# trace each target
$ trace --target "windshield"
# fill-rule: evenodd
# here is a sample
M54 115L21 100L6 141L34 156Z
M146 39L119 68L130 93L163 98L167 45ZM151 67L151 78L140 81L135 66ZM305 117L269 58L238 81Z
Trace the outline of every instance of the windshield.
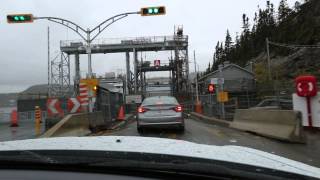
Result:
M24 150L59 149L58 154L72 146L71 142L79 142L68 138L90 138L103 141L111 137L134 137L140 140L120 140L129 146L126 151L148 151L148 148L141 148L149 138L156 143L151 145L157 148L158 153L191 156L260 167L295 173L291 168L283 169L289 164L298 169L303 168L300 174L311 175L304 172L310 167L320 171L320 133L320 97L318 93L320 73L320 30L319 0L231 0L217 1L207 0L141 1L123 0L114 1L82 0L31 0L22 2L17 0L1 0L0 36L0 162L4 150ZM206 151L216 152L210 148L227 148L217 153L207 153L197 156L196 146ZM49 140L46 144L36 145L48 137L60 139L57 146ZM161 140L167 140L180 147L175 151L168 151L169 145ZM92 144L81 143L82 150L100 149ZM116 144L100 150L110 150L125 151ZM231 158L226 155L236 149L239 159ZM184 143L194 143L192 154ZM14 145L1 143L15 140ZM273 161L284 165L272 165ZM35 145L29 147L27 142Z

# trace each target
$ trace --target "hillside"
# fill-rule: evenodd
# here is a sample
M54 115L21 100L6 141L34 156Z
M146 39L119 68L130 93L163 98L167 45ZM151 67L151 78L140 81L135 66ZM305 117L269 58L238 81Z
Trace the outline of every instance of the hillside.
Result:
M202 75L216 70L219 64L225 61L229 61L242 66L249 64L249 62L254 62L257 82L263 85L267 80L267 72L266 37L271 41L270 50L272 78L278 81L278 84L289 83L298 75L303 74L310 74L315 75L320 79L320 19L320 0L310 0L301 4L297 2L293 8L288 6L286 0L282 0L277 8L267 0L265 9L260 8L255 14L255 17L251 22L245 13L242 18L243 24L243 31L233 40L228 30L224 42L218 42L216 46L212 63L210 63L208 69Z
M16 102L18 94L16 93L8 93L4 94L0 94L0 107L14 107L16 106Z

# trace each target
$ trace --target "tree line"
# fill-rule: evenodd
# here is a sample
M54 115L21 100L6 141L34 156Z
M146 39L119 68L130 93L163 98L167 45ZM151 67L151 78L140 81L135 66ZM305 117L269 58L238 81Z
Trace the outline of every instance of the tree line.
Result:
M287 0L281 0L277 9L271 1L266 1L266 4L264 8L258 7L257 13L255 12L252 22L246 14L242 14L242 32L236 34L235 38L231 37L229 30L226 31L226 36L224 41L218 41L214 48L213 59L209 64L205 72L200 73L196 76L200 77L218 69L218 65L226 61L242 66L244 66L248 64L250 60L265 52L266 46L266 37L273 41L287 43L312 44L316 43L314 38L315 34L309 35L307 38L303 35L313 31L310 24L313 21L306 18L306 12L310 11L310 7L304 6L311 1L318 4L317 0L312 0L296 1L293 7L289 7ZM272 49L274 53L281 55L286 55L292 50L285 49Z

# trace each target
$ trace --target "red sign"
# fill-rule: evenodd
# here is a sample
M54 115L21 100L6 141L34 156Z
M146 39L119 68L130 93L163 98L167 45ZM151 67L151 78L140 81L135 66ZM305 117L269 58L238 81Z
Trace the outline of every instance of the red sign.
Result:
M67 109L69 113L77 113L81 112L81 109L80 98L69 98L67 104Z
M154 60L154 66L159 67L160 65L160 60Z
M49 98L47 101L47 108L48 116L50 117L58 115L63 116L63 111L60 104L59 99Z
M213 84L209 84L208 87L208 92L212 94L213 93L215 92L215 85Z
M317 95L317 81L315 77L313 76L300 76L295 79L296 84L296 91L298 96L303 97L313 97Z
M317 82L316 77L308 75L304 75L306 76L300 76L295 79L296 85L296 91L298 96L302 97L306 97L307 105L308 123L309 127L313 127L313 124L311 108L311 97L313 97L317 95Z

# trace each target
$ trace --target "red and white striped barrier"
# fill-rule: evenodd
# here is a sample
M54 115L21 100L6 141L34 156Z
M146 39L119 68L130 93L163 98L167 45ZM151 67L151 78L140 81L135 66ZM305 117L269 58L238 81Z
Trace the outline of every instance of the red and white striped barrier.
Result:
M78 97L80 101L80 103L83 109L86 110L89 104L89 96L88 87L86 83L80 83L79 86L79 95Z

